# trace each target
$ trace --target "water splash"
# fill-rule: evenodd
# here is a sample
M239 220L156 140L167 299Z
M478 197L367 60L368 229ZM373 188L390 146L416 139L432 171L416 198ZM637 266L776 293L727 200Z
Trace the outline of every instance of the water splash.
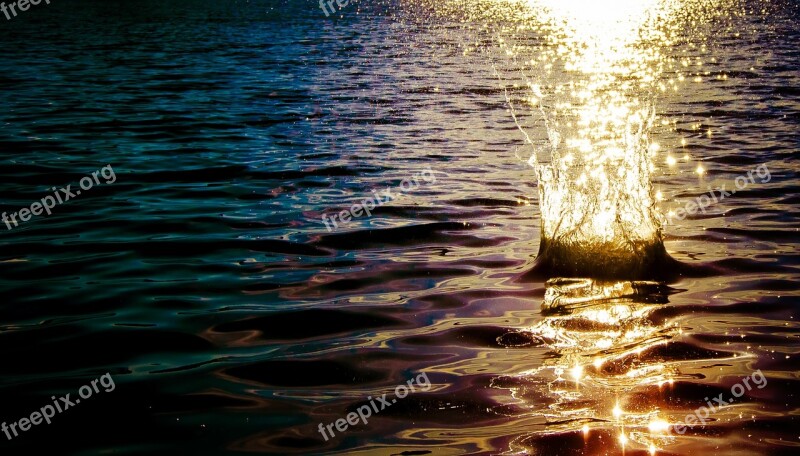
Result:
M534 166L538 181L542 223L541 243L537 262L551 273L572 276L643 277L670 260L662 243L661 216L657 210L651 178L654 169L652 157L659 147L648 138L655 118L654 95L659 89L664 60L652 42L665 40L663 33L657 26L659 17L669 13L671 3L653 0L616 2L612 5L578 1L530 0L530 7L536 12L533 30L538 40L521 30L498 40L525 86L513 98L506 89L507 100L515 120L534 150L528 162ZM527 132L531 126L523 124L538 114L547 133L546 138L533 139ZM525 120L524 110L532 111Z
M541 243L534 274L550 276L585 276L613 279L669 278L681 266L667 254L661 233L665 218L659 205L666 197L653 187L653 181L683 172L684 164L702 177L706 169L689 154L685 133L678 134L677 116L659 117L656 104L668 91L701 90L712 74L707 63L717 64L705 51L710 37L722 30L731 35L737 26L733 18L746 16L748 9L741 0L523 0L427 1L433 14L462 24L467 33L462 47L464 55L484 53L490 58L514 121L527 142L526 153L516 155L533 167L538 186L541 215ZM657 176L655 163L666 163L666 172Z

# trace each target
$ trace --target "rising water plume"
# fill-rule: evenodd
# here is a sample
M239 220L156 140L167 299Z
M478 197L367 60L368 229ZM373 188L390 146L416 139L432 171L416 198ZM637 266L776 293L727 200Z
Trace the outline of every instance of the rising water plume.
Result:
M551 274L572 276L639 277L650 276L660 266L672 261L663 246L660 219L651 182L654 155L659 147L648 138L654 121L654 93L665 88L659 77L665 62L653 43L664 44L665 36L658 26L659 18L669 14L670 2L655 0L621 0L613 2L566 0L528 0L528 6L535 12L532 29L520 28L498 40L511 62L512 70L520 79L512 98L507 90L506 95L516 122L534 151L528 161L534 167L538 181L541 215L541 241L537 264ZM532 138L530 125L526 126L526 108L530 111L527 120L539 117L547 133L546 137Z

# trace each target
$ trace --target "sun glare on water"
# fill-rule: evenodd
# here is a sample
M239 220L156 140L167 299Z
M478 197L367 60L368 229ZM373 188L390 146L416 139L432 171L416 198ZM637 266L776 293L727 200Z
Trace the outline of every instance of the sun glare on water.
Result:
M671 171L689 161L685 138L676 135L674 147L656 136L656 127L670 124L658 118L656 104L663 93L678 93L697 81L697 74L688 69L689 58L675 58L675 48L689 41L703 42L702 25L730 5L728 0L652 0L634 1L524 0L502 3L501 10L516 5L517 25L494 28L495 40L503 60L493 62L497 76L504 89L511 114L532 152L528 163L533 166L538 184L542 234L538 258L555 277L548 282L542 307L543 320L523 332L558 354L545 360L541 365L520 375L536 391L528 397L545 398L548 405L537 411L548 419L547 432L581 432L586 443L591 435L616 436L617 451L645 451L654 456L678 440L670 431L677 419L633 393L648 389L668 390L681 375L674 363L642 355L670 344L683 330L651 316L668 303L668 292L659 282L619 281L647 276L646 271L669 261L661 239L661 216L656 205L669 197L651 183L659 167ZM686 172L701 176L708 171L700 165L686 163Z
M523 0L511 1L493 0L501 25L491 29L502 60L493 62L494 71L503 86L513 118L530 147L530 158L521 157L533 166L538 186L541 215L541 240L537 262L550 276L585 276L619 279L655 278L673 263L662 243L662 222L667 219L658 206L670 201L651 184L660 167L674 173L689 160L684 137L678 143L664 147L654 140L659 131L673 128L667 119L658 119L657 104L665 95L679 94L691 84L702 84L708 74L699 58L675 53L678 47L705 49L704 40L713 30L708 24L736 9L736 0ZM701 179L708 171L701 165L687 163Z
M498 43L523 78L530 96L509 102L523 120L526 114L543 117L548 136L543 140L533 140L534 134L525 134L534 149L530 163L534 166L539 184L542 231L539 261L556 274L578 276L600 272L611 277L643 277L668 257L661 240L661 224L651 180L655 167L653 157L660 148L649 138L655 119L654 100L659 92L675 88L675 80L668 88L660 77L669 63L659 51L670 43L669 18L677 3L663 0L623 1L528 0L521 3L531 13L526 25L498 39Z

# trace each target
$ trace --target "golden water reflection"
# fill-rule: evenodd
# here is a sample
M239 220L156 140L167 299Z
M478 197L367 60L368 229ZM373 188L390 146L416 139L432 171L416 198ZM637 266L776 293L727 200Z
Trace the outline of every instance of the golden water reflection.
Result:
M589 279L553 279L548 281L542 309L543 319L533 327L520 329L518 335L539 342L550 350L541 365L518 374L512 383L500 377L493 386L509 389L513 398L535 415L543 416L547 422L542 432L517 438L511 445L512 453L524 452L541 444L537 438L546 435L582 434L587 443L594 435L606 438L601 446L607 450L637 449L657 453L685 437L673 432L687 412L670 404L671 391L677 381L697 379L694 375L682 373L681 367L696 361L706 362L708 354L690 354L679 340L683 332L681 327L658 312L667 308L669 295L677 291L657 282L600 282ZM716 353L714 360L740 356L732 353Z

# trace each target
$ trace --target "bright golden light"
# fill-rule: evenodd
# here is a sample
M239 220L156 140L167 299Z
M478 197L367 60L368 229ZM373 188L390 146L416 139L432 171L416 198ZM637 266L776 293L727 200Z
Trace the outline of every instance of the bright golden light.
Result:
M648 428L652 433L663 433L669 430L669 423L661 419L654 419L649 423Z
M571 373L575 381L579 381L581 378L583 374L583 367L579 365L577 365L572 368Z
M592 271L608 268L608 260L626 256L620 245L660 240L661 225L656 203L674 195L653 187L651 176L663 170L667 176L706 176L708 172L688 147L688 141L703 141L713 132L705 122L679 115L658 116L657 108L664 99L683 98L682 91L696 91L713 82L718 70L710 56L691 45L709 31L712 14L725 14L731 0L582 0L489 0L498 6L498 27L489 27L499 51L492 54L496 75L505 92L509 108L531 154L528 162L535 170L540 200L542 240L579 253L567 259L579 264L594 256L604 262ZM630 448L653 455L678 439L669 434L670 425L660 413L659 402L639 393L659 385L666 388L683 377L674 361L653 358L652 349L673 339L682 329L649 317L662 298L640 302L631 297L643 284L630 282L569 284L548 284L542 309L546 318L527 329L559 356L545 359L524 376L536 377L527 395L514 396L549 417L552 429L596 435L600 428ZM596 429L577 423L604 423ZM522 17L516 25L508 17ZM534 403L545 395L544 405ZM452 2L462 8L465 2Z
M535 380L523 389L537 388L518 397L537 413L544 413L552 418L553 431L580 432L587 441L591 433L613 431L613 435L630 448L648 449L651 444L661 447L669 442L668 425L658 414L658 410L647 410L658 406L630 392L667 382L676 376L675 365L643 356L635 363L628 362L634 354L651 349L677 335L678 327L653 322L652 313L662 307L654 303L654 298L662 293L661 284L653 282L604 282L587 279L558 278L547 281L542 305L543 319L532 326L524 328L524 334L546 342L547 348L558 353L523 374L519 381L535 376ZM582 382L579 388L573 386L572 378ZM604 365L610 366L607 373L599 369ZM540 403L542 397L547 397L545 406ZM601 423L599 428L593 428L595 422Z
M495 40L509 59L523 66L521 82L510 82L509 86L528 87L519 91L520 106L544 117L548 138L547 143L537 147L517 118L515 106L510 106L516 122L536 149L529 162L536 170L538 177L544 251L540 252L546 262L550 252L570 252L575 258L573 264L612 258L620 264L603 264L606 269L623 269L642 255L643 246L661 247L660 220L654 205L657 200L651 185L651 175L655 169L654 160L663 148L647 136L656 121L651 93L667 86L660 79L664 59L658 47L642 45L647 42L663 40L663 32L653 25L657 18L668 13L675 4L670 0L618 0L611 2L576 0L524 0L531 11L531 28L545 40L545 47L516 42L514 34Z
M587 73L598 71L605 72L607 64L624 59L630 51L626 48L638 39L640 30L648 19L657 9L661 2L657 0L617 0L610 2L587 0L527 0L534 9L541 10L551 18L560 21L562 30L566 35L558 54L563 54L582 50L580 59L572 62L572 66L567 68L578 69Z

